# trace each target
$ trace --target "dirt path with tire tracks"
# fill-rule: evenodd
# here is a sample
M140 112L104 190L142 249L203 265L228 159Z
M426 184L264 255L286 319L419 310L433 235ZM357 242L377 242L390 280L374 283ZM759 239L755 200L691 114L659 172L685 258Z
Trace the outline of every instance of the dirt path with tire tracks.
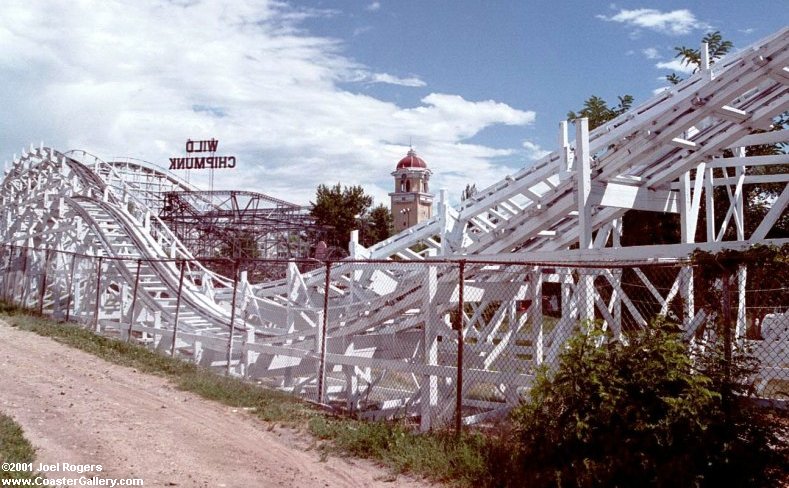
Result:
M37 463L101 464L102 473L88 473L103 478L142 478L145 486L218 487L425 487L426 483L402 477L393 479L386 470L366 461L330 457L323 461L307 435L279 427L275 429L245 413L176 389L165 379L137 372L133 369L112 364L34 333L17 330L0 320L0 411L15 418L37 450ZM80 474L61 471L47 473L49 478L76 477Z

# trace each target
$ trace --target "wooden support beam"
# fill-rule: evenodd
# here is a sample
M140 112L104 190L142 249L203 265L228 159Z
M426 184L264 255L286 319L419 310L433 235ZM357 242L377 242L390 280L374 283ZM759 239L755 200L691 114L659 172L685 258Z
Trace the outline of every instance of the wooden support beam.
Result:
M690 232L693 234L695 242L695 236L701 204L701 197L706 174L706 162L701 162L697 167L695 173L694 185L689 218L691 227Z
M714 158L707 166L711 168L722 168L728 167L751 166L782 165L789 165L789 154L785 154L758 156L747 156L743 155L739 156L724 158Z
M686 243L693 242L694 235L692 232L691 209L691 197L690 176L689 172L685 172L680 178L679 199L679 206L681 233L681 242Z
M588 118L582 118L575 121L576 129L575 163L576 183L575 191L578 215L579 249L593 249L592 230L592 218L590 197L591 191L591 174L589 146ZM594 320L594 301L595 291L593 287L593 277L584 273L580 273L577 296L579 315L579 321Z
M538 251L492 254L481 253L476 256L481 260L515 262L546 263L598 263L608 261L638 261L652 263L674 263L684 261L697 249L712 253L727 249L741 250L746 249L756 243L779 246L789 243L789 239L751 239L746 241L712 242L704 243L672 244L622 247L617 249L609 248L582 250L574 250Z
M714 186L729 186L738 184L741 179L743 185L754 184L783 183L789 181L789 173L784 174L752 175L744 175L741 177L732 177L716 178L714 181Z
M761 240L765 239L767 234L781 216L789 203L789 185L787 185L779 196L775 201L765 217L755 231L750 237L750 240Z
M424 364L430 366L438 364L438 332L441 320L438 312L436 300L438 289L437 266L427 266L424 285L425 293L423 304L424 326L422 341ZM432 416L438 402L438 377L434 375L423 375L421 385L421 398L420 407L421 411L420 430L424 432L432 428Z
M648 188L612 182L609 182L605 187L602 197L600 200L599 205L603 206L659 212L670 213L678 213L678 199L679 195L677 191L667 190L652 190Z
M697 144L689 140L677 137L670 141L673 146L683 149L695 150L697 148Z
M774 144L789 141L789 129L785 129L778 131L769 131L753 134L749 134L743 137L730 146L728 148L759 145Z
M707 165L707 176L704 181L705 207L706 217L705 221L706 227L706 236L707 242L711 242L715 241L715 223L714 200L714 170Z
M769 73L769 76L779 82L785 85L789 85L789 67L785 66L783 68L771 70Z
M575 150L576 168L576 186L575 191L577 208L579 219L578 225L579 233L579 244L581 249L592 249L591 208L589 202L591 191L591 176L589 146L588 118L582 118L575 121L576 129L576 146Z
M740 123L744 122L750 118L750 114L742 110L726 105L714 110L715 115L725 120L736 123Z

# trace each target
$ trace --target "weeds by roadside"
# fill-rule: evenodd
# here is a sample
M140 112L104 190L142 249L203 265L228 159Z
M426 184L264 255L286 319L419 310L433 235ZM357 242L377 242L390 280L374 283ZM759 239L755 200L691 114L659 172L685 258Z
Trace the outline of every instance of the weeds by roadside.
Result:
M458 437L451 431L438 431L430 434L416 435L409 426L397 423L359 421L350 419L319 416L309 420L309 429L317 438L331 441L321 448L332 452L348 453L357 457L381 460L396 473L409 473L437 480L450 481L458 486L485 486L488 475L488 458L493 450L494 438L478 432L472 432Z
M10 417L0 413L0 463L23 464L33 463L35 459L35 450L29 441L25 438L21 427ZM31 470L0 469L0 479L33 479L37 474Z

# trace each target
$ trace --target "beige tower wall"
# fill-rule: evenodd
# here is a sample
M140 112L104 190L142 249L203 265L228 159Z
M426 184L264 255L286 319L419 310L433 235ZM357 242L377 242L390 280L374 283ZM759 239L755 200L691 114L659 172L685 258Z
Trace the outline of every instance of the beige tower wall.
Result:
M395 233L432 217L432 209L433 195L428 194L410 193L405 194L391 194L391 206L393 217L393 222Z

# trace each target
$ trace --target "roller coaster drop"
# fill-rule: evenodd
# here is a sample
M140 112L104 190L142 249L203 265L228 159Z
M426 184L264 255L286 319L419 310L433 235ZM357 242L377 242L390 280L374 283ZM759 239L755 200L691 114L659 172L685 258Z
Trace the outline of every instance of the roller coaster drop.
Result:
M632 327L646 327L648 318L623 285L623 273L630 273L661 313L674 313L691 338L709 317L693 304L693 270L681 262L694 250L743 249L755 243L785 244L789 239L768 237L789 203L789 155L746 156L748 146L787 143L789 131L768 131L774 118L789 110L789 28L771 37L701 70L684 82L590 133L584 119L575 122L575 142L570 143L565 122L561 124L558 150L452 209L443 190L435 217L366 249L352 236L350 259L301 273L295 261L284 264L286 278L252 285L243 272L233 278L220 275L202 265L160 216L164 195L193 190L171 175L130 160L108 163L80 151L61 153L48 147L29 148L7 168L0 195L1 293L56 317L80 321L191 359L325 402L340 401L372 418L405 412L419 414L424 429L451 417L458 380L462 385L460 401L466 423L502 413L517 403L533 377L534 366L552 360L578 320L598 317L616 335ZM683 242L671 245L620 247L621 218L628 209L680 214ZM743 184L780 183L783 188L751 235L745 235ZM681 263L668 268L674 274L664 289L637 267L658 262ZM544 288L556 289L556 323L546 324ZM744 340L746 295L741 288L737 305L737 340ZM715 187L725 187L728 207L724 217L715 216ZM701 212L705 212L706 242L693 243ZM745 168L768 165L781 169L768 175L747 175ZM784 363L770 365L772 373L789 380ZM460 371L453 359L460 343L466 359ZM776 335L774 346L786 351L789 334ZM735 228L736 240L723 241L729 227ZM463 302L461 318L452 315ZM455 340L459 322L463 341Z

